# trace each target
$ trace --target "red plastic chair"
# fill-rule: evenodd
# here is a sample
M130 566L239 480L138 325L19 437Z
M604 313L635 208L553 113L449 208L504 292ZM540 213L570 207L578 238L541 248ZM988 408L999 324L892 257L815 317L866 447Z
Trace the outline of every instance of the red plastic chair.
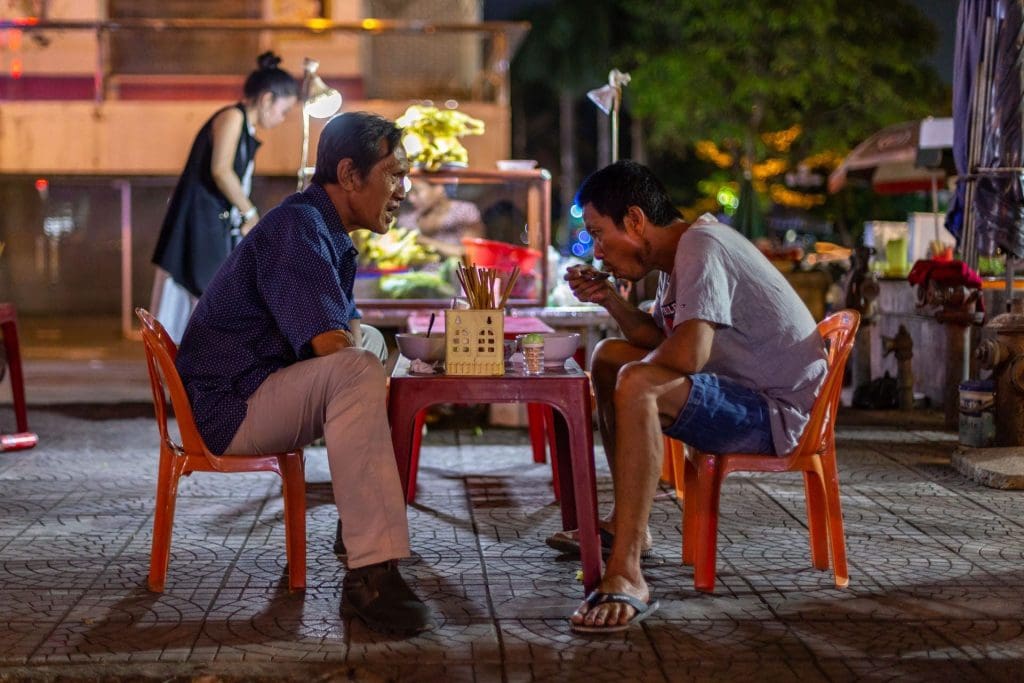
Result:
M694 565L694 584L699 591L713 592L715 583L719 501L721 485L727 475L737 471L781 472L802 471L804 478L812 564L817 569L828 570L831 560L837 587L846 587L849 581L836 458L834 429L845 365L853 345L861 317L855 310L842 310L828 317L817 326L828 348L828 372L821 390L813 405L809 421L795 449L784 457L755 454L707 454L690 449L685 461L685 485L682 546L683 564Z
M305 491L303 455L301 448L285 453L254 455L214 455L207 448L196 427L188 398L174 363L177 351L176 346L161 324L144 308L136 308L136 314L142 323L142 332L161 443L153 537L148 582L150 591L163 592L168 568L171 537L179 479L194 472L243 472L268 471L277 473L283 480L285 536L290 590L300 590L306 587ZM175 443L168 429L168 394L177 422L182 444Z
M18 337L16 309L13 303L0 303L0 333L3 339L3 348L10 374L11 389L17 429L15 433L0 434L0 452L26 449L34 447L38 442L38 436L29 430L19 343Z

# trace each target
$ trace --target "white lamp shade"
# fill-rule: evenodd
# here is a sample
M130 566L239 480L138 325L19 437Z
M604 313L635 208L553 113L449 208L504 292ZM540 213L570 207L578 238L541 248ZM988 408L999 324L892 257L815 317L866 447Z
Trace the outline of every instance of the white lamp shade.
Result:
M591 90L587 93L587 97L605 114L610 114L613 108L615 99L617 95L615 88L610 85L605 85L599 88Z
M318 118L326 118L331 116L340 109L342 102L342 95L336 90L328 88L327 91L317 96L309 98L305 105L305 109L309 115Z

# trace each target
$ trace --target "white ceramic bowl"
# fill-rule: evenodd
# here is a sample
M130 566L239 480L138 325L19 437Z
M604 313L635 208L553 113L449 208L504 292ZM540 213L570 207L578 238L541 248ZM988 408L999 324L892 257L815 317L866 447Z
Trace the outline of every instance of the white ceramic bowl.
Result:
M496 165L500 171L531 170L535 168L538 162L534 160L514 159L496 160Z
M557 332L543 335L545 341L544 354L544 366L562 367L566 360L573 356L579 346L581 339L581 334L573 332ZM527 335L521 334L516 337L521 350L522 338Z
M419 359L426 362L442 361L445 357L445 335L434 333L429 338L423 333L397 333L395 337L398 347L402 355L409 359Z

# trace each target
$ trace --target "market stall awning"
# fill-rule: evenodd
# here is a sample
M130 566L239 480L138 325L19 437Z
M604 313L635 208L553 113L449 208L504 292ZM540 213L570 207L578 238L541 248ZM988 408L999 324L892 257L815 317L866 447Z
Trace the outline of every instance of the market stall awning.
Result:
M858 179L869 182L875 191L882 194L895 194L931 190L933 179L943 179L950 164L948 151L952 148L953 122L952 118L929 118L892 125L874 134L857 146L828 177L828 189L831 194L839 191L851 180Z

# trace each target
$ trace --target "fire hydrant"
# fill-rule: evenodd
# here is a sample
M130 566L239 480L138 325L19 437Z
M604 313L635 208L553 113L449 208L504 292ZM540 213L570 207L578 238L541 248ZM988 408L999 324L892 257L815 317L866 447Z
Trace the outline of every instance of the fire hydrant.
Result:
M995 441L997 446L1024 446L1024 299L1013 298L1011 302L1009 311L994 317L985 327L996 333L995 339L989 339L979 345L975 354L982 367L994 370L995 388L997 399L994 405L995 429Z
M914 379L912 367L913 349L913 340L905 326L901 324L896 335L890 338L882 337L884 351L883 355L894 354L897 361L897 372L899 391L898 405L900 410L912 410L914 406L914 398L913 393Z
M957 429L959 424L959 382L967 379L970 375L970 345L971 325L980 325L984 314L976 309L981 293L979 289L958 284L942 284L932 280L917 285L917 304L919 308L936 307L935 318L946 327L947 335L947 372L952 381L947 381L943 399L946 428Z

